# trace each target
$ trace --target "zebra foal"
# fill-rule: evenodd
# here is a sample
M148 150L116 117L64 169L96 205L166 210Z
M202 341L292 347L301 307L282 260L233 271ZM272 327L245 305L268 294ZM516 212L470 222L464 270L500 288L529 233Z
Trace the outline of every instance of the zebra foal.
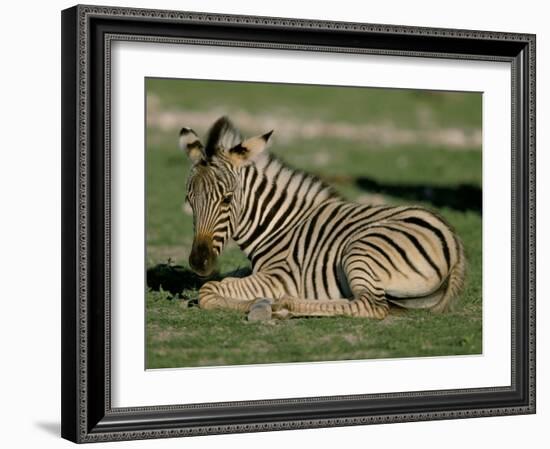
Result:
M187 188L187 199L193 211L194 238L189 260L191 268L202 277L211 274L226 243L231 237L250 259L254 273L244 278L231 278L204 283L199 292L199 306L206 309L223 308L239 310L253 319L346 315L382 319L388 314L389 302L405 308L425 308L437 312L446 311L458 296L463 285L465 272L465 256L460 239L441 217L419 206L367 206L346 201L331 188L313 176L291 168L265 150L272 132L243 140L240 133L226 117L222 117L211 127L204 145L192 129L181 128L179 143L192 162Z

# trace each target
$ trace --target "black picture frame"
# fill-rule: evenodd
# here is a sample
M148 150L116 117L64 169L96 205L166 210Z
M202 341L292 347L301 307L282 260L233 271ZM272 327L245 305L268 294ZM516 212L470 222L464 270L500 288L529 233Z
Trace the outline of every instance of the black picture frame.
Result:
M123 440L238 432L246 432L535 413L535 35L526 34L273 18L78 5L62 11L62 436L74 442ZM133 40L162 43L191 42L195 44L392 55L473 60L505 61L511 63L512 133L512 357L510 386L461 390L411 392L205 404L111 408L110 362L110 181L110 43L114 40Z

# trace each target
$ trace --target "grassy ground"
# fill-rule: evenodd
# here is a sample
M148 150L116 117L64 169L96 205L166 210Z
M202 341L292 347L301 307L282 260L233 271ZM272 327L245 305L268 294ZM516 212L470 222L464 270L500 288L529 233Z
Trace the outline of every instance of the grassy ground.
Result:
M444 315L435 315L422 311L394 313L382 322L342 317L303 319L262 323L246 321L240 314L228 311L204 311L195 306L200 281L188 271L187 259L192 241L192 217L182 211L188 165L186 157L176 149L177 129L149 127L147 137L147 266L149 270L149 287L146 293L147 327L147 367L154 368L307 361L473 354L481 353L482 329L481 275L481 213L474 207L469 207L481 187L481 150L475 147L451 150L437 143L381 146L338 138L278 139L275 129L272 151L294 166L317 174L326 179L348 198L359 202L416 203L438 210L454 226L464 242L469 264L466 289L454 311ZM319 119L355 124L362 120L412 129L450 127L469 130L481 128L481 97L476 94L431 93L375 89L332 89L258 85L148 80L147 93L158 101L157 108L199 114L214 108L228 114L244 110L252 114L292 115L297 120ZM236 246L229 246L219 261L221 276L238 269L245 274L250 264ZM464 194L465 185L467 194L458 207L454 201ZM426 110L431 118L426 125ZM377 193L368 189L375 184Z

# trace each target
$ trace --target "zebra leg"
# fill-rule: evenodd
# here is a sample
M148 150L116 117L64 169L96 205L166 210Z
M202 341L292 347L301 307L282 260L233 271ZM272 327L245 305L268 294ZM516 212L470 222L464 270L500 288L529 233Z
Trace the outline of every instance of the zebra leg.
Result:
M389 307L384 297L378 297L368 290L363 290L355 295L352 299L310 300L290 298L284 298L275 302L272 306L273 316L275 318L285 319L295 317L317 317L340 316L349 316L382 319L388 315Z
M353 300L347 299L318 300L312 299L308 300L288 297L285 297L275 302L272 306L274 318L284 319L294 317L320 317L337 316L341 315L346 316L359 316L360 310Z
M285 317L330 316L351 316L383 319L388 315L389 305L385 297L385 292L382 287L381 274L376 272L368 263L367 259L352 251L348 251L343 258L342 264L349 285L353 295L352 299L310 300L287 298L282 298L273 305L274 315L281 314Z
M206 309L230 309L253 314L248 318L264 320L271 318L271 305L277 297L283 296L285 292L272 278L262 273L258 273L244 278L226 278L221 281L212 281L208 282L202 286L199 292L199 307Z
M342 262L343 268L350 288L354 297L353 301L359 305L361 310L360 316L364 316L377 319L382 319L386 317L389 311L389 304L386 299L385 291L383 287L384 272L376 265L372 263L362 254L352 247L343 255Z

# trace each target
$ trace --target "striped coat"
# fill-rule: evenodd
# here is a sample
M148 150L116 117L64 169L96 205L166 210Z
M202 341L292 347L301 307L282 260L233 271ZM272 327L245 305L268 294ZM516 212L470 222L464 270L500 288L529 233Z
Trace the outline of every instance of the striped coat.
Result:
M435 311L446 311L457 297L464 281L465 263L463 248L459 238L445 221L436 214L418 206L367 206L346 201L331 188L313 176L291 168L264 150L272 133L244 140L228 119L222 117L213 125L204 146L192 129L183 128L180 134L180 145L193 161L188 183L187 198L193 210L195 234L189 261L192 268L200 275L207 276L212 272L217 258L230 238L234 239L252 262L253 274L243 279L227 278L219 282L206 282L199 292L199 305L204 308L232 308L248 313L249 319L268 319L272 317L349 315L382 319L387 315L390 303L409 308L426 308Z

